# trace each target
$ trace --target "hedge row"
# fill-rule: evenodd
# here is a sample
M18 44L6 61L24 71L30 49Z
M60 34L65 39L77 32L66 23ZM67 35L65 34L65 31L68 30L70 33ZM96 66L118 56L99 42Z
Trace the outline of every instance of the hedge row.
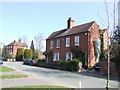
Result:
M72 60L68 61L62 60L58 61L58 63L60 67L64 67L65 70L72 71L77 71L78 69L78 63L81 62L77 59Z
M71 71L77 71L78 69L78 63L81 61L78 59L74 59L72 60L67 61L63 60L56 61L49 63L45 63L41 62L37 65L39 66L49 68L57 69Z

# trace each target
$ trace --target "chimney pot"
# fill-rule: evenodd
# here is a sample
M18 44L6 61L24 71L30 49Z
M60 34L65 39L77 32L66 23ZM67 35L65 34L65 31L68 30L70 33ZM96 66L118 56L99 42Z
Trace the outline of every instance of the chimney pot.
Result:
M74 26L74 20L70 19L72 18L70 17L67 22L67 28L70 29Z

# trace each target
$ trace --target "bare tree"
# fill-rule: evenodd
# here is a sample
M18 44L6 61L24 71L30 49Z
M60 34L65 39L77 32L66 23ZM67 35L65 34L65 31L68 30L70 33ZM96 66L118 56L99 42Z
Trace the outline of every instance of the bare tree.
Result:
M114 0L114 2L113 2L113 9L112 9L113 11L112 11L112 14L109 12L108 6L106 0L104 0L105 1L106 15L107 16L107 28L109 32L112 32L110 33L111 34L108 38L108 39L111 39L114 36L114 33L116 29L116 27L118 23L117 23L118 20L115 19L118 19L118 17L115 16L117 15L117 8L118 8L118 5L116 5L116 3L118 4L116 1L116 0ZM109 87L109 79L110 79L110 53L112 48L110 44L108 44L108 71L107 71L108 72L108 76L107 76L107 85L106 85L106 88L108 90L110 87ZM112 28L111 31L110 31L110 24L112 25ZM111 19L110 19L110 16L111 16ZM111 21L110 21L111 20ZM112 42L111 42L112 43Z
M40 33L38 34L34 37L35 41L35 46L36 50L38 50L42 51L43 47L44 47L43 42L44 39L43 34Z
M4 43L2 42L0 42L0 47L1 49L4 45Z
M0 56L2 56L2 49L4 45L4 43L2 42L0 42Z
M28 44L29 43L28 38L28 36L26 35L22 35L24 36L20 36L21 41L24 43Z

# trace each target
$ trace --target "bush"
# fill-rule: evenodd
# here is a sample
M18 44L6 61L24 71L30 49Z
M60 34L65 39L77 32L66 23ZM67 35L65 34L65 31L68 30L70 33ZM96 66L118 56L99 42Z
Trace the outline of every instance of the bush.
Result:
M77 69L78 65L78 63L81 61L78 59L74 59L69 61L61 60L57 61L59 66L63 68L64 70L73 71L77 71L78 67Z
M24 58L31 59L32 59L33 55L33 53L32 49L25 49L24 54Z
M16 61L22 61L24 57L24 49L22 48L18 48L17 51L16 57Z

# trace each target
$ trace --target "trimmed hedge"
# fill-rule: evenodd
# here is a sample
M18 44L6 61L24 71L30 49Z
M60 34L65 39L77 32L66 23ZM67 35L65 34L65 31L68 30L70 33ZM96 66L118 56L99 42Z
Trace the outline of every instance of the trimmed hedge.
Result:
M60 66L60 67L64 67L64 70L71 71L77 71L78 69L78 63L81 61L78 59L72 59L74 60L64 61L66 60L61 60L57 61Z
M48 68L57 69L71 71L77 71L78 69L78 63L81 61L78 59L72 59L74 60L64 61L66 60L61 60L48 63L45 63L44 61L44 63L40 61L38 65L39 66Z

